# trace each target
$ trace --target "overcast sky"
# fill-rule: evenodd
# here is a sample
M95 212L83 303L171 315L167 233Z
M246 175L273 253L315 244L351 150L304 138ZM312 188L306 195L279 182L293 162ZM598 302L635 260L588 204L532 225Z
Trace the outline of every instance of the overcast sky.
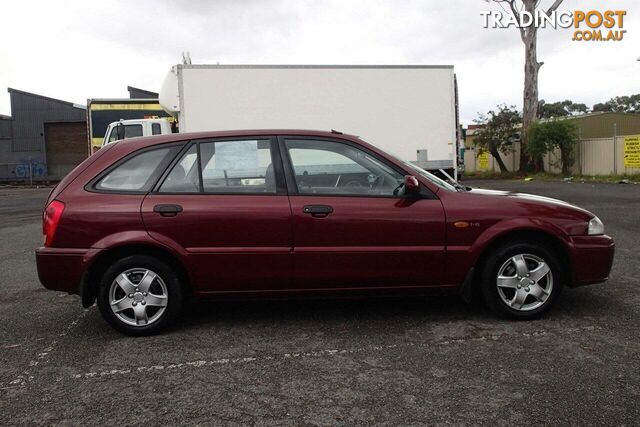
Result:
M480 111L484 112L503 102L521 107L522 99L524 49L516 29L482 29L481 11L500 7L480 0L375 1L371 0L240 0L66 1L3 1L0 32L0 114L11 114L6 86L82 104L89 98L108 97L127 97L127 84L157 92L170 66L180 61L181 51L190 51L193 63L253 64L453 64L458 78L461 120L469 124ZM624 27L627 31L622 42L571 42L572 29L546 29L539 32L538 56L545 64L541 69L539 87L540 97L550 101L569 99L589 105L615 96L640 92L640 21L637 0L565 0L560 9L626 9ZM542 0L545 7L552 1Z

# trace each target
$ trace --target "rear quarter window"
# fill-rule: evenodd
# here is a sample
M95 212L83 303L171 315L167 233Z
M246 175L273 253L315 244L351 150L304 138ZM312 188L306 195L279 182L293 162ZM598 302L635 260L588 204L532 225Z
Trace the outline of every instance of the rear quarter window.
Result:
M49 202L56 197L70 184L84 171L92 164L111 149L115 145L106 145L101 148L87 158L64 177L59 183L52 191L50 194L46 204L48 205Z
M156 149L147 150L138 154L133 155L120 164L114 167L98 180L94 186L95 189L103 191L128 192L148 192L166 165L167 159L172 153L175 154L175 148L169 147Z

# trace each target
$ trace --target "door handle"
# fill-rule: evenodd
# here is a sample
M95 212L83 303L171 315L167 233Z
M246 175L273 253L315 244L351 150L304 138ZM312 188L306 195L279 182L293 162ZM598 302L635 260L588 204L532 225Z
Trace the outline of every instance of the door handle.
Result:
M182 206L174 204L158 204L160 205L155 205L153 211L160 214L161 216L168 217L175 217L179 213L183 211Z
M331 206L323 205L307 205L303 207L303 212L312 216L322 218L327 216L333 212L333 208Z

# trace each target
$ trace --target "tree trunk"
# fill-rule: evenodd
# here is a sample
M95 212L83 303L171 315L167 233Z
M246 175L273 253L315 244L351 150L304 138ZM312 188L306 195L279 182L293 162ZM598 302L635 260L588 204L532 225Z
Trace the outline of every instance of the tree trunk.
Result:
M571 176L571 167L573 164L572 158L573 154L570 149L564 148L562 145L560 148L561 164L562 172L563 176Z
M498 164L500 169L501 173L505 173L509 172L501 157L498 150L496 149L492 149L488 151L490 152L490 153L494 158Z
M532 123L537 120L538 106L538 72L543 63L537 61L537 28L532 24L526 30L521 32L523 42L525 46L525 74L523 98L523 119L521 135L520 166L520 172L527 172L539 165L539 159L532 159L526 149L528 141L528 130ZM534 15L537 0L523 0L525 10Z

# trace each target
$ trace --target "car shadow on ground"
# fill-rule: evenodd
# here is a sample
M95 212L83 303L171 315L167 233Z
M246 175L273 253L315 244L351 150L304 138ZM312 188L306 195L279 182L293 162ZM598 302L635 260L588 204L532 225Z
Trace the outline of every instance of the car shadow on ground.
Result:
M258 324L289 325L309 325L316 324L326 326L346 323L367 325L385 323L391 325L400 322L410 322L436 320L440 319L459 320L471 318L488 319L492 315L478 304L469 305L457 296L420 297L412 296L387 296L385 297L331 297L309 298L229 299L194 299L186 303L175 330L199 328L221 324L232 324L236 326Z
M221 300L209 299L195 299L188 301L174 330L186 330L220 324L246 325L271 323L275 326L279 324L298 324L303 325L316 322L320 324L360 323L363 325L426 322L441 323L463 321L473 321L487 323L510 321L492 313L478 299L467 304L458 296L386 296L384 297L362 297L254 299L225 299ZM576 290L564 290L550 312L544 315L541 319L556 319L568 317L582 318L587 314L591 317L599 317L612 309L616 310L615 303L600 293L582 289Z

